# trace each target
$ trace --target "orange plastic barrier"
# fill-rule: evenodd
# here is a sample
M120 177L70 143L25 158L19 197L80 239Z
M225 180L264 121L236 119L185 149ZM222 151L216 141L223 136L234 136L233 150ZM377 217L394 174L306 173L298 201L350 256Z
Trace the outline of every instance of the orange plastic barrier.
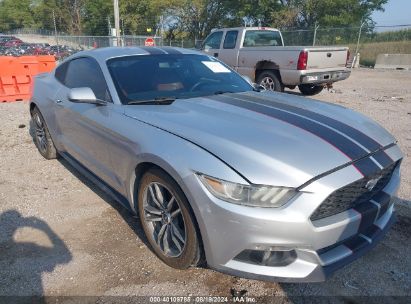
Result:
M50 56L26 56L18 57L0 56L0 102L16 101L21 100L30 100L30 89L33 83L33 77L38 74L51 71L56 65L54 56Z

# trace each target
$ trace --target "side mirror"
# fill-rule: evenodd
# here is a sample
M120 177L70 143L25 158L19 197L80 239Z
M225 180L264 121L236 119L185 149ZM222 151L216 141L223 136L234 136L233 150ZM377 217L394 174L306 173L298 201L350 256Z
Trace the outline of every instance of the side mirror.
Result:
M98 99L96 97L93 91L88 87L81 87L79 88L72 88L68 94L68 100L75 103L86 103L100 105L106 105L106 101Z

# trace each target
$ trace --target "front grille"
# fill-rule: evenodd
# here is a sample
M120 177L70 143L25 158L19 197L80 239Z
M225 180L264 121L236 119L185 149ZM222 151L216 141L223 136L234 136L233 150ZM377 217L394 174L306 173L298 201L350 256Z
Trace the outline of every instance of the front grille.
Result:
M357 205L370 200L375 195L379 192L389 183L397 163L395 163L374 174L363 178L344 187L339 189L331 194L316 210L309 218L313 221L328 217L350 209ZM372 190L370 191L365 187L369 180L379 177L382 176Z

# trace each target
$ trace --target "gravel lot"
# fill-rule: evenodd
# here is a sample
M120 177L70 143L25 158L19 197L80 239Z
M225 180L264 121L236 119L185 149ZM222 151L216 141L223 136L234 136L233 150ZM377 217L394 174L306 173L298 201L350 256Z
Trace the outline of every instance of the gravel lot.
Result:
M98 296L139 295L172 296L199 295L231 297L230 289L245 290L248 297L277 296L276 302L300 302L305 300L300 295L327 296L338 296L341 302L362 303L364 299L355 296L387 296L383 301L394 300L393 296L409 296L394 298L398 302L409 302L411 294L411 235L410 231L411 215L411 71L383 71L360 69L354 71L348 80L336 84L332 91L323 91L317 98L355 109L375 119L395 135L405 155L402 170L402 184L397 201L399 219L387 236L376 248L360 259L336 273L327 282L312 284L282 284L247 280L218 273L209 269L197 268L181 271L170 268L158 260L146 245L138 220L80 175L64 161L59 160L46 161L38 153L29 134L28 103L20 102L0 104L0 260L0 295ZM95 302L97 298L76 298L84 300ZM99 302L104 302L106 298L99 298Z

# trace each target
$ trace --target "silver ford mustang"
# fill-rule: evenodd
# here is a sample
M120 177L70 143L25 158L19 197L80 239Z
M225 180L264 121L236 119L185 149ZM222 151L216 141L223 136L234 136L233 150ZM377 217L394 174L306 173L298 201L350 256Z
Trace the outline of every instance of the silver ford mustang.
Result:
M139 217L148 240L157 256L171 267L184 268L201 263L219 271L239 276L274 281L322 281L337 269L363 255L381 239L394 221L394 209L391 200L399 185L402 154L393 137L375 122L347 108L287 94L261 91L217 59L191 50L163 47L142 48L105 48L77 53L60 64L52 73L37 75L30 105L35 143L41 155L48 159L62 157Z

